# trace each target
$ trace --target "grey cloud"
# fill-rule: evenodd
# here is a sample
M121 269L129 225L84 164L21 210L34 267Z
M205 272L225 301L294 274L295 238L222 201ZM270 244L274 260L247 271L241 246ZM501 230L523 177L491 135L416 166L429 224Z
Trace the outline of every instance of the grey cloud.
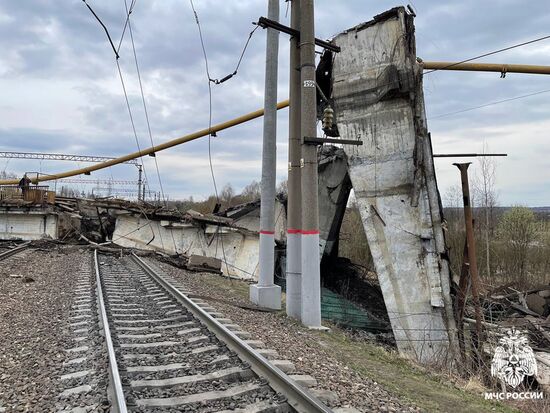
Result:
M61 79L70 81L85 99L71 102L85 122L60 131L25 129L25 125L0 132L2 148L14 150L68 151L73 148L81 153L116 155L136 150L135 143L112 52L102 29L81 1L30 0L25 2L5 1L0 6L0 29L0 48L7 51L0 57L0 72L3 78L15 82L38 79L45 83ZM203 58L196 25L188 3L174 0L138 1L131 19L153 134L156 143L208 127L208 90ZM500 130L491 126L502 126L519 131L546 118L549 107L547 95L541 95L441 118L435 116L495 101L550 88L545 77L509 74L504 80L496 74L485 74L444 72L427 75L424 80L428 122L436 150L454 150L460 148L479 148L480 139L485 138L498 145ZM533 3L516 0L445 2L415 0L417 52L424 60L460 60L545 34L550 20L550 12ZM267 13L265 2L252 1L224 2L217 0L195 0L204 36L212 77L220 78L233 71L254 20ZM212 87L213 124L258 109L263 103L265 30L259 28L251 41L238 75L227 83ZM260 175L259 168L241 168L241 163L260 159L262 122L256 121L220 133L212 142L214 160L221 152L225 157L216 173L221 184L231 181L237 189ZM203 139L159 155L158 159L167 192L176 195L206 195L213 192L208 167L190 174L185 164L194 158L207 161L207 140ZM319 37L328 38L396 5L386 0L374 3L357 0L342 2L318 0L316 4L316 29ZM141 146L146 147L149 143L129 37L127 32L120 57ZM120 38L125 16L123 1L96 0L90 3L108 27L115 41ZM550 64L548 53L537 53L542 43L524 48L536 54L520 53L520 49L489 57L484 61ZM280 43L279 98L284 100L288 93L288 36L282 34ZM508 202L523 198L523 191L535 191L534 181L521 190L505 182ZM539 152L531 155L539 174L547 173L548 166ZM279 142L285 142L287 131L286 112L281 112L278 136ZM3 96L2 107L25 112L25 106L15 107L9 96ZM516 146L507 143L506 150L526 156L523 141ZM442 189L450 183L445 167L441 165ZM117 176L133 177L134 171L123 168L116 170ZM48 170L69 169L69 164L48 164ZM279 145L278 160L286 161L286 146ZM33 167L32 162L16 161L17 168ZM281 1L281 19L286 25L285 3ZM149 173L154 175L153 159L146 159ZM550 199L550 189L544 188L546 196Z

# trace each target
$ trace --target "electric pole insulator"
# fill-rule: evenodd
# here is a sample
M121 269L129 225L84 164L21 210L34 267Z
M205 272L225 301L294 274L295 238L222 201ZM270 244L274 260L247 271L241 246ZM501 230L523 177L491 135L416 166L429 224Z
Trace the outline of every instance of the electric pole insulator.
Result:
M334 113L333 109L329 106L328 106L323 110L322 128L325 132L327 130L331 130L333 126L334 117Z

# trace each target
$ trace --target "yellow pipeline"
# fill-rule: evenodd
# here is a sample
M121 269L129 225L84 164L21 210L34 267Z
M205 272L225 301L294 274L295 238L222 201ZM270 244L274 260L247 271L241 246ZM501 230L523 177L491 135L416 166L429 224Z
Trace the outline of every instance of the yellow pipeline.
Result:
M469 71L483 71L487 72L510 73L541 74L550 75L550 66L516 64L473 63L468 62L464 63L428 61L419 62L425 70L446 70Z
M52 174L41 176L32 180L35 184L39 182L55 180L92 172L144 156L166 149L209 135L211 133L221 131L257 118L263 116L265 110L261 109L236 118L213 126L209 129L204 129L191 134L180 137L152 147L117 158L100 163L87 167L56 174ZM0 180L0 185L13 185L18 184L19 180ZM289 106L289 101L285 100L277 103L277 109L282 109Z

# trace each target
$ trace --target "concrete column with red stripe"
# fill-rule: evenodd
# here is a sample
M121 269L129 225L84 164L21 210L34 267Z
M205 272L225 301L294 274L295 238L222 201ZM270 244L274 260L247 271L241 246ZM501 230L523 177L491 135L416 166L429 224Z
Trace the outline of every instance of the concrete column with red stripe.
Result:
M263 137L262 170L260 220L259 273L258 284L250 286L250 300L255 304L266 308L281 309L281 288L274 284L275 210L276 174L276 132L277 110L277 85L279 33L276 29L267 28L265 84ZM275 21L279 21L279 0L269 0L268 7L268 18Z
M317 146L304 143L304 138L317 137L317 95L315 69L314 0L300 0L300 33L301 81L301 130L303 165L301 177L302 199L302 219L301 244L302 262L301 295L302 306L301 311L301 320L304 325L313 328L321 328L321 299L320 276L319 243L318 179Z
M301 122L300 107L301 93L299 36L292 36L290 42L289 101L290 99L289 116L288 180L287 229L286 264L286 308L287 316L297 320L301 320L301 208ZM300 30L300 0L291 0L291 27Z

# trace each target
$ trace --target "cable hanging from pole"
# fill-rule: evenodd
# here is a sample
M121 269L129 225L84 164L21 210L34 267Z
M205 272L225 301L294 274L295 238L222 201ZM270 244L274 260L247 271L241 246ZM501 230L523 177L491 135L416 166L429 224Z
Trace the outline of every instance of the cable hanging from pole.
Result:
M130 17L132 11L132 7L135 3L135 0L133 0L129 10L127 0L124 0L125 7L127 14L127 25L131 40L133 53L140 90L149 137L152 148L154 149L155 145L153 140L151 128L144 92L135 45ZM157 158L155 153L154 159L157 175L163 203L166 208L167 202L164 190L159 167ZM170 233L173 243L175 253L178 254L177 247L172 230Z
M256 26L249 34L239 58L236 66L233 72L220 79L211 78L208 65L206 61L206 70L209 82L213 83L217 85L221 84L227 81L237 75L239 69L251 39L254 34L259 27L260 26ZM206 58L206 55L200 22L192 0L190 2L195 19L195 21L198 27L203 53Z
M133 133L140 158L141 165L147 184L148 189L150 192L149 181L147 175L145 166L141 157L142 155L138 137L128 96L122 72L119 61L120 56L112 41L112 39L107 28L93 10L86 2L86 0L82 0L86 5L87 7L104 29L109 41L115 55L115 60L124 95L126 104L128 111ZM127 24L129 24L129 16L132 10L127 8ZM160 237L162 249L165 249L162 237L162 234ZM135 0L133 0L131 4L135 5ZM122 35L120 43L122 43ZM147 216L144 217L148 220Z
M125 33L129 23L130 16L133 11L133 9L137 0L132 0L132 4L131 2L129 10L127 6L125 3L126 10L126 14L127 14L123 28L120 40L117 48L117 52L119 52L125 35Z
M116 57L116 59L119 59L119 55L117 50L114 45L112 39L106 26L105 25L91 7L87 2L86 0L82 0L83 2L103 28L106 34L110 44Z
M189 0L191 8L193 12L197 26L202 50L205 63L205 69L208 80L209 113L208 128L209 133L208 138L208 154L210 170L215 193L216 198L216 202L219 206L220 202L212 159L211 140L215 133L212 133L212 83L214 83L210 75L209 68L208 59L204 42L200 21L192 0ZM216 232L217 238L220 242L224 262L226 266L227 275L230 276L228 264L223 241L223 236L220 236L219 227Z

